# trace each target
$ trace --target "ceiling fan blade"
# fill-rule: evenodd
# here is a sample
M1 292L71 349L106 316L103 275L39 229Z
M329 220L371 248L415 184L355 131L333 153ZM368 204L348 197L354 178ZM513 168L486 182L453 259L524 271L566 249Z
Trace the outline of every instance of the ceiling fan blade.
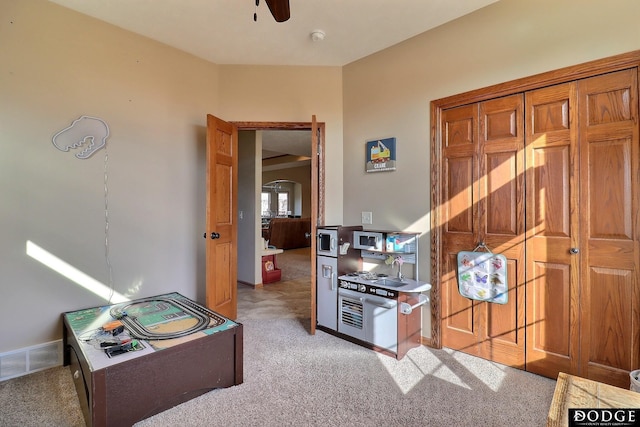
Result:
M289 0L265 0L274 18L277 22L282 22L287 21L290 17L290 9Z

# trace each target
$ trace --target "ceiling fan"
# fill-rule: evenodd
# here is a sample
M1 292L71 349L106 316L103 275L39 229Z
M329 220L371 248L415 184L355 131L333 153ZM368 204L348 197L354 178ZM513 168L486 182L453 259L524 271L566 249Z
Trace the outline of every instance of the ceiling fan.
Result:
M289 0L265 0L268 6L271 13L276 21L277 22L282 22L287 21L290 17L290 9ZM258 20L257 19L257 12L254 16L254 21ZM256 0L256 9L259 4L259 0Z

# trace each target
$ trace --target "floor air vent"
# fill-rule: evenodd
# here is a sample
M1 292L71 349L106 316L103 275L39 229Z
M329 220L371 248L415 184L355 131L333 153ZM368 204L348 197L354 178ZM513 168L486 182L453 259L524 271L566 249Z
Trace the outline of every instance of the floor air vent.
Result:
M0 381L18 377L42 370L62 365L62 340L59 340L33 346L0 354Z

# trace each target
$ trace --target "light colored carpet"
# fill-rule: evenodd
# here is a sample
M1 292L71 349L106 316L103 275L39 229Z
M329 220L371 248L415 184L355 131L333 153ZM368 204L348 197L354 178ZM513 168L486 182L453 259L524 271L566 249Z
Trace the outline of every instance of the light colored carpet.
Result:
M449 350L434 350L424 347L413 349L400 361L379 354L320 331L314 337L307 333L308 326L298 319L274 319L245 322L245 379L242 385L211 392L136 424L137 427L178 425L187 426L413 426L544 426L555 386L555 381Z
M474 426L544 426L556 381L449 350L435 350L424 347L411 349L401 362L319 331L313 336L308 334L308 319L292 318L288 319L248 319L244 324L244 384L210 392L136 424L137 427L167 426ZM0 426L37 426L76 427L84 424L68 367L61 367L0 383Z
M57 367L0 383L0 426L7 427L76 427L85 426L84 420L69 368L70 367Z

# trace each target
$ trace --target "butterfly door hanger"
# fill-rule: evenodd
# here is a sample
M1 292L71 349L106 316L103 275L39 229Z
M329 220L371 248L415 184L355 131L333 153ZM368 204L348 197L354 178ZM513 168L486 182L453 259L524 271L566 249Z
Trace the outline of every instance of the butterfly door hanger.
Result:
M500 304L506 304L508 299L508 291L506 257L500 254L493 254L484 243L479 243L473 251L462 251L457 254L457 276L459 293L466 298L482 301L492 302ZM477 252L481 248L485 249L489 252Z

